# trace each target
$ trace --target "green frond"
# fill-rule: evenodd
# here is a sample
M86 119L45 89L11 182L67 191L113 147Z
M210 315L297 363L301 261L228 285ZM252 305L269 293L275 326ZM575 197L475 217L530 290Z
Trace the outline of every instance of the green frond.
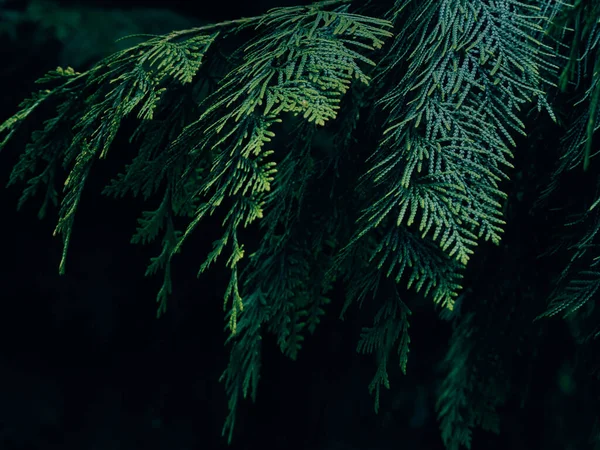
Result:
M437 393L436 409L443 442L447 449L471 448L474 428L498 434L501 426L499 408L506 403L511 384L510 369L514 363L516 349L505 341L511 338L512 331L508 331L498 319L498 314L507 309L507 294L492 288L491 298L479 299L477 306L484 306L476 313L472 311L455 314L452 320L453 329L446 354L441 362L440 369L443 378ZM516 333L519 337L524 334Z
M21 157L21 164L16 166L11 177L11 182L24 178L26 170L30 170L34 162L41 159L62 160L62 167L71 167L64 185L64 194L61 204L58 223L54 234L62 234L64 245L59 272L64 273L67 253L76 211L90 171L96 159L105 157L124 119L136 110L138 119L151 120L163 92L174 84L184 84L190 82L202 61L202 57L217 36L203 34L176 41L176 34L155 38L107 58L84 73L78 73L70 68L53 70L40 79L39 83L51 83L57 87L42 91L23 103L19 112L0 125L0 133L7 132L3 145L29 116L44 103L56 102L58 115L47 121L44 130L38 132ZM31 186L36 186L40 180L54 179L52 163L39 178L32 178ZM34 192L33 188L22 196L22 202ZM49 186L51 199L53 187ZM45 202L41 212L45 210Z
M471 323L474 317L470 313L462 319L454 330L449 349L442 363L446 370L447 374L441 385L436 406L441 432L441 437L447 450L457 450L462 446L471 449L472 431L473 423L467 411L469 406L470 394L475 386L469 360L472 350L472 341L470 337L472 332Z
M406 228L389 226L388 232L379 238L377 243L371 254L370 259L387 277L393 277L396 283L404 280L408 288L412 288L426 296L430 295L436 304L452 309L455 300L461 287L461 281L460 264L438 248L432 240L420 237Z
M330 8L337 2L320 2L308 7L275 9L258 18L229 22L222 27L243 28L254 25L259 37L240 51L241 64L232 68L212 94L203 99L199 118L190 124L168 92L194 80L206 54L219 36L219 24L159 36L110 56L83 73L60 68L44 76L39 82L52 83L55 87L40 92L22 104L19 112L0 126L0 133L6 133L5 143L23 122L44 103L58 103L58 116L49 120L26 150L10 181L22 180L37 160L47 160L48 168L40 175L32 178L22 200L30 197L41 183L48 184L48 202L58 197L53 190L54 168L60 161L64 167L70 167L55 233L63 234L64 252L60 267L63 272L76 210L90 170L97 159L106 157L124 118L134 116L141 122L134 135L140 144L139 152L130 165L105 189L105 193L116 196L143 193L145 198L155 194L169 178L180 180L170 188L170 215L192 215L191 221L181 236L151 264L150 272L166 264L205 215L213 213L227 196L234 198L234 205L225 217L226 231L219 244L200 268L203 272L229 244L234 246L228 265L233 272L229 292L241 310L235 272L244 252L235 246L237 229L242 223L246 226L263 217L264 200L277 171L269 156L274 152L263 148L274 136L272 125L281 122L281 114L292 113L320 125L336 117L340 99L354 79L366 83L370 79L363 66L375 65L363 52L381 47L383 40L391 35L388 21L349 13L347 5ZM145 213L134 241L146 242L155 238L164 218L156 211ZM197 206L196 198L205 200ZM58 134L64 140L54 140Z
M357 352L365 354L371 354L375 353L378 366L374 377L369 386L370 393L375 392L375 412L379 412L380 392L381 385L390 390L387 366L393 349L397 344L397 351L402 372L406 374L410 339L408 332L409 325L408 318L411 312L405 304L399 297L395 288L392 297L385 300L374 318L374 326L367 328L363 328L357 347Z
M554 253L560 250L568 256L567 262L556 279L554 288L550 296L547 309L535 319L547 318L558 315L571 318L579 314L584 306L593 306L600 284L600 274L598 270L598 264L600 260L597 253L598 241L600 234L600 212L597 208L598 200L595 200L587 210L582 213L571 215L564 227L564 231L556 241Z
M547 317L551 317L558 314L561 314L566 317L574 314L582 307L595 298L600 287L600 272L594 266L594 270L583 270L569 278L568 283L565 287L557 292L551 299L548 309L537 318Z
M222 431L222 435L227 437L228 443L232 441L238 404L242 398L246 398L249 394L255 400L260 377L261 361L261 326L268 320L269 315L264 298L258 289L254 294L245 296L244 311L237 322L236 336L230 335L227 342L232 342L229 355L229 363L219 380L224 383L228 402L229 413L226 417ZM227 322L231 322L230 316Z
M369 77L360 65L375 63L353 48L361 50L380 48L383 38L392 34L384 29L390 25L387 21L349 14L345 5L332 11L325 11L317 4L306 8L276 9L265 15L256 27L260 35L243 49L241 64L226 75L215 92L205 100L206 108L197 121L186 127L173 145L174 151L198 138L191 151L194 156L201 155L210 148L214 155L213 165L205 180L199 185L195 196L208 196L206 203L201 205L183 235L181 244L207 213L212 214L226 197L233 197L235 205L225 217L231 225L230 234L242 222L246 225L263 216L263 206L277 170L274 161L268 161L273 151L263 148L274 137L273 126L281 121L280 116L286 113L301 117L310 123L321 125L336 117L340 100L354 79L367 84Z
M539 74L554 70L546 55L549 51L537 38L543 31L538 17L528 4L517 2L481 2L476 5L461 1L449 0L440 2L425 1L404 12L406 22L379 70L381 79L401 73L401 79L379 102L389 112L385 123L384 138L370 159L370 167L363 176L361 189L378 192L375 200L364 209L353 242L380 225L389 214L396 218L397 226L416 226L423 236L430 235L447 255L466 265L479 238L499 243L504 223L502 216L503 201L506 195L498 186L506 178L512 155L508 145L516 145L510 132L524 133L524 126L517 114L523 105L536 99L545 104L543 88L546 82Z
M560 149L561 155L546 187L541 194L538 201L539 205L546 203L557 188L561 177L567 172L581 166L584 171L588 171L593 153L594 136L600 127L600 109L598 105L600 97L600 7L589 2L577 2L571 7L562 9L555 20L556 24L554 33L562 35L568 30L569 44L567 50L569 54L565 65L558 78L558 83L562 92L568 92L574 83L579 85L584 79L587 85L577 95L567 119L567 129L560 141Z

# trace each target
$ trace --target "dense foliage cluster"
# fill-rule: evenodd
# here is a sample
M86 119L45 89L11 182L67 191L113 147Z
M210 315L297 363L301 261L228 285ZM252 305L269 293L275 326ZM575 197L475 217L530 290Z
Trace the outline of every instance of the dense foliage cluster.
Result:
M381 5L345 0L326 0L307 6L272 9L263 15L157 35L102 60L84 72L58 67L38 81L45 86L22 103L20 111L0 125L1 148L22 131L32 136L13 171L9 183L27 182L19 204L41 193L40 216L53 204L59 206L57 229L65 245L59 271L64 272L77 209L94 164L111 153L120 130L134 128L130 140L137 154L103 192L117 198L128 194L158 199L158 207L142 213L132 243L150 244L160 238L160 253L150 261L146 274L161 273L163 281L157 297L159 315L166 311L171 288L172 259L208 215L222 214L222 234L200 265L200 274L222 256L231 276L224 294L231 358L222 378L230 403L223 433L231 440L240 399L256 395L261 365L262 334L272 332L283 354L295 359L306 333L316 331L337 281L345 287L344 311L353 303L374 302L378 311L358 343L358 352L374 354L378 365L370 387L378 410L381 386L389 388L388 366L394 350L405 372L409 350L409 300L416 292L431 299L455 327L444 366L446 373L437 404L443 440L449 450L470 446L473 427L499 431L496 409L508 395L501 360L484 361L496 349L481 344L496 326L501 291L480 303L488 309L467 306L462 286L465 271L481 240L501 244L508 194L505 189L518 143L525 140L529 115L545 115L565 128L555 169L539 197L538 208L551 208L562 181L573 170L593 170L594 134L600 126L600 6L580 0L569 4L554 0L398 0L382 12ZM600 278L595 240L600 228L599 197L595 194L572 206L571 232L559 234L556 250L570 254L545 311L536 311L540 319L560 314L569 316L582 342L600 337L600 320L592 320ZM246 256L242 229L257 225L261 242ZM575 107L559 113L562 92L576 97ZM44 117L43 125L31 133L29 126Z

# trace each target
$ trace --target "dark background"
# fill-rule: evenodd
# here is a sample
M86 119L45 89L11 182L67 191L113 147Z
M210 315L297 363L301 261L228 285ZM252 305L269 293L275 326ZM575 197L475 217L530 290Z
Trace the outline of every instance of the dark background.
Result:
M40 221L37 217L37 204L30 202L17 214L16 206L22 185L0 191L2 210L0 350L0 449L162 449L227 448L220 431L226 412L226 396L218 379L227 363L222 298L228 275L219 265L199 279L194 276L221 223L216 219L205 227L205 234L195 235L175 263L174 290L165 316L156 321L154 300L160 281L143 276L149 257L157 253L157 247L146 249L129 243L142 205L134 199L115 200L98 195L109 174L129 160L115 149L106 161L98 164L78 211L65 276L57 275L62 243L52 236L56 210ZM373 359L358 355L355 350L361 327L370 324L372 310L352 308L344 322L336 319L343 301L343 289L338 285L327 316L314 336L307 337L298 361L292 362L279 353L272 338L265 336L263 371L256 405L246 401L241 408L231 448L354 449L442 449L434 406L441 375L438 364L447 350L452 326L439 318L429 302L416 304L411 321L411 346L407 376L391 366L392 390L384 393L380 413L375 416L367 387L376 368ZM511 353L511 340L528 339L529 344L514 359L516 377L528 389L516 389L501 410L501 435L475 431L473 449L559 449L575 435L589 431L591 415L576 417L570 412L581 410L586 391L571 375L576 362L574 343L562 321L533 324L531 319L541 312L555 272L537 257L552 238L541 224L548 218L529 214L540 186L531 180L547 169L549 158L541 158L555 140L550 134L542 142L521 141L509 190L515 198L509 201L505 238L500 248L483 243L465 282L471 301L494 302L490 323L505 323L503 316L516 309L522 315L502 342ZM15 26L16 38L0 34L4 68L0 73L3 90L0 121L13 114L20 100L35 88L33 81L46 71L62 63L64 43L38 22L26 21ZM60 7L143 8L168 8L193 24L233 19L260 14L272 7L299 4L290 0L253 2L118 1L54 1ZM6 147L0 157L0 183L5 183L22 147L18 142ZM1 11L23 11L29 2L0 2ZM550 127L545 119L531 119L531 126Z

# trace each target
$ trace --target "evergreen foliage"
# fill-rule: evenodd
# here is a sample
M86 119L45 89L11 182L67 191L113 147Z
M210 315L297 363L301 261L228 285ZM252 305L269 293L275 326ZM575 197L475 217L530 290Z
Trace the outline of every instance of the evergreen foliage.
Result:
M561 91L566 92L576 89L576 97L572 113L564 119L568 126L565 134L561 141L561 157L553 174L551 181L540 198L540 204L546 204L560 185L560 181L568 171L581 167L585 170L589 169L595 132L600 128L600 110L597 105L600 98L600 4L576 1L572 8L566 10L556 20L557 27L568 36L569 47L568 60L559 77L559 84ZM540 317L548 317L558 314L571 317L592 299L600 287L600 273L597 268L599 255L595 254L596 240L600 225L597 207L600 201L596 192L594 198L586 211L568 211L571 215L566 225L574 231L562 235L558 240L557 247L566 249L570 254L570 259L560 276L548 308ZM588 308L587 312L581 311L584 317L592 312ZM596 337L600 336L600 331L595 331L591 334Z
M51 205L58 206L58 222L54 233L64 240L59 272L64 273L77 209L94 164L116 150L113 144L121 129L136 126L129 140L137 153L120 174L106 185L104 193L118 198L130 194L159 200L157 208L143 211L131 243L148 245L160 238L160 253L149 262L146 275L163 274L157 298L159 316L167 310L173 258L207 217L218 212L223 219L221 235L200 264L198 276L224 255L230 278L224 296L231 359L221 378L227 392L229 412L222 432L231 441L241 398L256 398L261 366L261 348L264 332L274 335L282 353L295 360L306 336L315 332L330 302L334 283L341 282L346 289L342 315L354 303L373 302L377 309L371 326L363 329L357 351L375 355L377 368L369 388L379 410L381 385L389 389L388 364L395 348L402 373L406 371L409 351L409 301L417 292L434 301L454 323L437 404L442 439L449 450L470 446L474 427L498 433L500 426L496 408L505 401L509 387L499 374L509 370L500 355L490 363L482 355L502 353L485 345L498 313L491 305L486 313L464 306L463 275L481 240L501 244L508 195L505 189L518 140L527 136L526 125L529 115L542 113L567 126L555 172L540 197L540 208L552 201L566 172L576 169L591 170L595 132L600 128L600 6L581 0L572 5L552 0L397 0L382 14L369 2L358 10L350 0L327 0L300 7L277 8L257 16L147 37L146 41L108 56L84 72L59 67L38 80L46 87L21 103L19 112L0 125L1 149L19 134L32 136L11 174L9 183L26 182L18 207L41 194L40 218ZM584 213L579 210L559 248L571 251L570 262L560 275L543 318L561 314L590 316L600 280L595 240L600 228L597 192ZM556 116L551 105L560 91L576 93L578 107L570 117ZM247 256L242 229L255 225L261 236L256 249ZM366 125L370 138L359 142L359 125ZM600 320L584 339L600 337ZM66 174L61 192L57 185L64 170ZM245 44L231 51L236 38ZM38 130L28 128L45 118ZM288 143L279 145L282 134Z

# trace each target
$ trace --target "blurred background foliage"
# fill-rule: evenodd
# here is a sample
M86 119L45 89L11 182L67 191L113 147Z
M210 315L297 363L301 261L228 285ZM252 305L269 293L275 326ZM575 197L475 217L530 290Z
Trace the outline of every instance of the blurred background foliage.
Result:
M81 68L107 55L144 41L144 37L134 37L127 39L119 39L125 36L143 34L159 34L200 25L203 21L187 17L165 8L136 6L127 8L109 8L96 5L94 1L66 4L51 0L35 0L15 2L8 0L1 0L0 5L0 34L10 38L9 48L27 48L44 46L50 41L54 41L59 47L59 57L54 61L57 65ZM18 70L19 66L8 66L3 70ZM26 52L21 54L24 59L28 56Z

